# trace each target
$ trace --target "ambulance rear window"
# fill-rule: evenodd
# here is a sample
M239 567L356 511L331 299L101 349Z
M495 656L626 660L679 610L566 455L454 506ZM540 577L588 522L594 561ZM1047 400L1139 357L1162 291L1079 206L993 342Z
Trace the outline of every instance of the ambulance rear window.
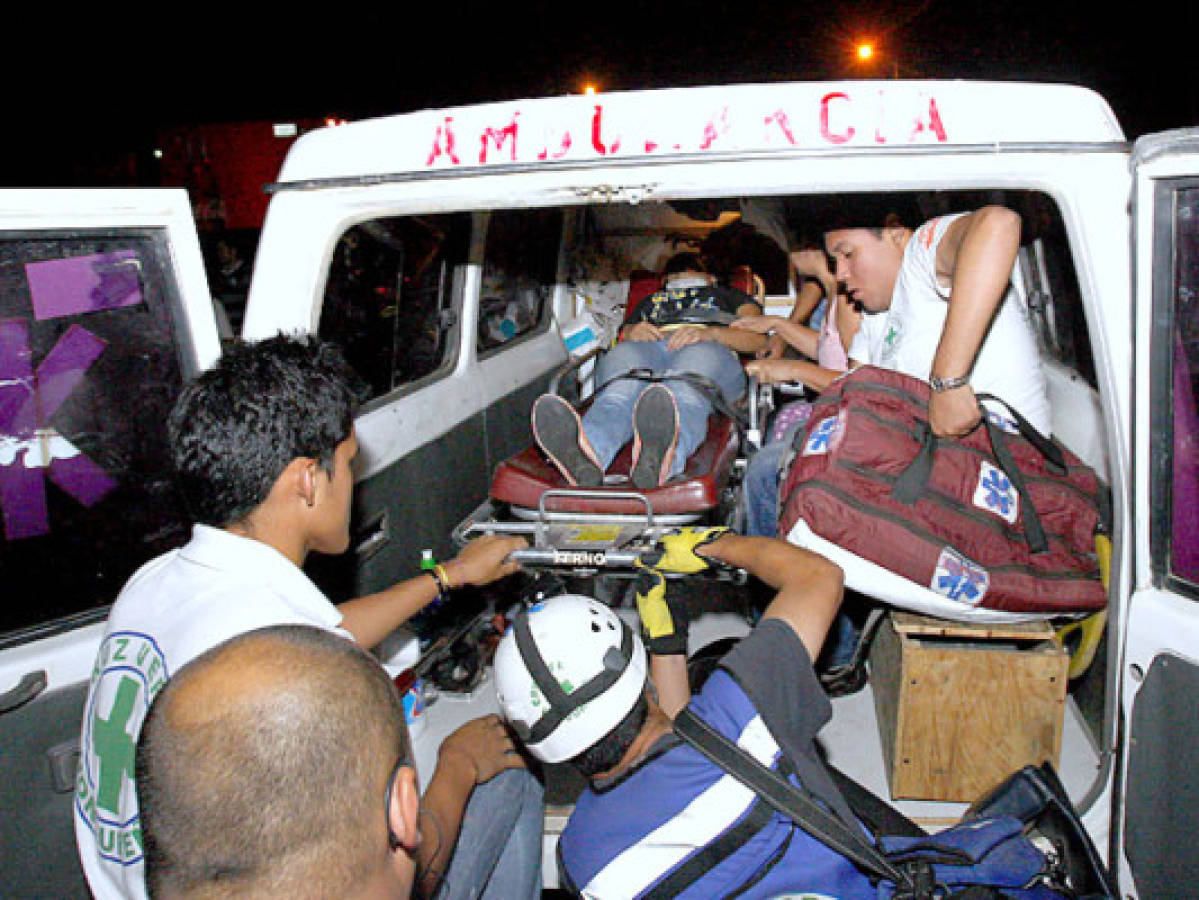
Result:
M152 233L75 234L0 237L0 564L5 602L0 603L0 636L111 604L128 576L143 562L186 539L188 521L172 489L164 422L182 383L172 308L173 287L164 274L165 244Z

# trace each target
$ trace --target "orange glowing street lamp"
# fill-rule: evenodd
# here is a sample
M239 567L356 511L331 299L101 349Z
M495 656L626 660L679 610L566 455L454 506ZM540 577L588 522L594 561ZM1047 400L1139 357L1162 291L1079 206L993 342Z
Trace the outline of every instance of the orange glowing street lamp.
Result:
M881 63L885 66L887 53L883 53L881 60L878 46L873 40L864 39L856 42L853 48L853 52L857 63L864 66L872 66ZM893 77L899 78L897 53L890 52ZM884 52L888 48L884 47Z

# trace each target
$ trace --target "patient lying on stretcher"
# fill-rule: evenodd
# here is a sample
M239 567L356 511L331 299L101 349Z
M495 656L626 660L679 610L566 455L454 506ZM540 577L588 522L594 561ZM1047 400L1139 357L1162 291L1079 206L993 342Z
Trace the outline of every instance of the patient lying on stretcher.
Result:
M664 266L665 287L640 301L622 328L619 342L600 357L595 370L596 396L581 419L565 399L550 393L537 398L532 411L533 432L538 446L571 485L594 487L603 484L604 474L625 443L633 441L630 480L638 490L657 488L682 472L687 459L704 440L708 417L718 402L732 406L744 395L747 381L738 353L753 354L765 345L765 336L726 327L734 318L763 312L756 301L739 291L717 285L697 254L687 253L675 256Z

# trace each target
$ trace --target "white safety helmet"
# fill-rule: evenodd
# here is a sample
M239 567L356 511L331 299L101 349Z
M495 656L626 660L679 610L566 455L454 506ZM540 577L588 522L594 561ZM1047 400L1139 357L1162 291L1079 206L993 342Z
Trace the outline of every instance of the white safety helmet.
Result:
M647 685L647 658L640 637L608 607L586 596L562 595L536 604L518 615L496 650L494 669L499 706L530 753L550 764L570 759L592 746L618 725L633 708Z

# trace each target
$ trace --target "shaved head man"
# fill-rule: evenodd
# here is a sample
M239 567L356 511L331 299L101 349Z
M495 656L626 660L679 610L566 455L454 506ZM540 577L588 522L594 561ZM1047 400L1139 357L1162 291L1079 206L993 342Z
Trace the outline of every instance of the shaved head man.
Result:
M400 699L382 667L349 640L320 628L288 625L255 630L221 643L182 668L157 697L143 727L137 751L137 781L147 859L147 886L151 897L182 898L294 896L317 897L409 897L414 879L419 795Z

